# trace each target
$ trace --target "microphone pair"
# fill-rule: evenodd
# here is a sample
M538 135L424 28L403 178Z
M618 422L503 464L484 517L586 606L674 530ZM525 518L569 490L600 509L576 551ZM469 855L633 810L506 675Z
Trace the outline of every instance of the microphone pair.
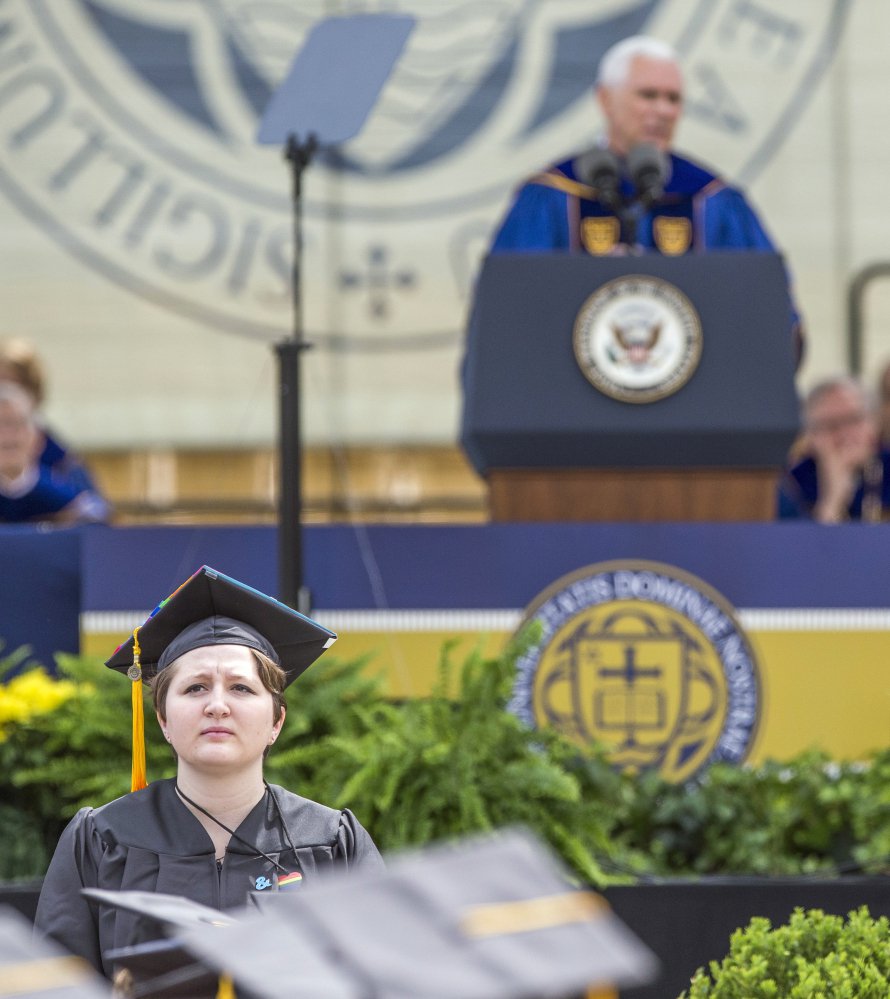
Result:
M666 155L652 143L639 143L629 151L623 165L623 170L630 179L636 193L636 199L644 209L649 207L663 194L668 172L668 163ZM610 149L597 147L580 155L575 162L575 173L577 178L595 188L600 201L621 215L626 206L620 190L622 163Z

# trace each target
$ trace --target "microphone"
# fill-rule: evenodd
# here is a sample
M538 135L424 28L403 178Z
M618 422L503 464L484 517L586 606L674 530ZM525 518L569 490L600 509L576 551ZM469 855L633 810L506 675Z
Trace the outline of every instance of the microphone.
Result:
M580 180L597 189L598 198L606 206L618 212L622 206L619 188L620 176L620 164L614 153L607 148L595 147L577 157L574 164L575 175Z
M663 194L665 182L667 178L667 160L665 154L655 146L649 143L640 143L630 150L627 157L627 170L637 191L640 203L647 208Z

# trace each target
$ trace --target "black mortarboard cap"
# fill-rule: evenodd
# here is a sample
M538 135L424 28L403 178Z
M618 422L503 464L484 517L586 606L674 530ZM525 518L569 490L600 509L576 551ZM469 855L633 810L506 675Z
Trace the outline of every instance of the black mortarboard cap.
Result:
M219 974L204 965L198 958L186 951L173 939L158 938L107 952L104 957L119 969L126 969L122 994L149 995L155 999L200 999L203 995L213 999L218 994ZM231 926L236 920L230 915L180 896L136 890L118 891L84 887L80 892L92 902L136 914L156 927L159 934L172 935L184 928L196 926Z
M119 969L123 969L132 995L149 996L153 999L218 999L220 992L220 978L227 974L218 961L205 962L195 956L194 948L187 948L176 936L113 950L104 955ZM356 983L348 972L340 969L306 942L288 937L286 952L263 957L269 979L283 984L275 996L291 999L369 999L371 994ZM226 937L230 945L242 949L240 938L232 944L230 931ZM235 995L245 995L240 984Z
M135 995L149 995L154 999L214 999L218 994L219 976L227 971L213 962L204 962L194 949L185 947L178 936L185 931L199 927L227 928L237 925L235 940L229 933L224 938L230 946L241 948L240 923L254 908L224 913L182 897L168 894L129 890L119 891L84 888L82 894L96 903L135 913L156 926L165 937L107 951L103 956L119 969L125 969L130 989ZM288 939L286 953L272 958L272 969L280 962L290 968L291 986L282 992L293 999L363 999L365 993L358 990L350 976L339 970L305 939Z
M138 659L144 677L149 677L186 652L203 646L225 644L243 645L263 652L283 667L289 684L311 665L336 639L336 635L313 620L253 588L204 565L156 608L136 633L140 652ZM105 663L111 668L127 674L133 666L135 642L132 636Z
M153 999L216 999L220 991L220 975L183 948L174 940L158 939L109 951L103 957L115 967L114 979L118 987L116 993L124 999L131 997L149 997Z
M196 648L225 644L242 645L264 653L285 670L287 686L300 675L337 639L335 634L299 612L247 585L205 565L155 608L150 616L106 662L106 666L125 674L132 680L133 740L131 791L146 786L146 774L141 680L153 676L176 658Z
M216 926L232 925L237 920L231 915L181 896L162 893L135 890L121 891L93 888L81 888L81 894L92 902L131 912L156 923L167 932L193 926L211 925Z
M49 940L35 938L32 924L15 909L4 905L0 910L0 996L27 996L31 999L107 999L111 995L108 985L86 961L69 954Z
M350 872L332 875L297 892L256 895L261 914L241 913L237 927L217 929L194 927L177 933L179 943L257 997L335 996L386 999L528 999L574 996L593 986L628 986L646 983L655 975L656 960L649 950L615 917L600 896L574 888L559 860L529 833L512 831L437 847L395 860L383 873ZM318 968L332 968L325 981L329 990L300 988L300 963L305 952L314 952Z

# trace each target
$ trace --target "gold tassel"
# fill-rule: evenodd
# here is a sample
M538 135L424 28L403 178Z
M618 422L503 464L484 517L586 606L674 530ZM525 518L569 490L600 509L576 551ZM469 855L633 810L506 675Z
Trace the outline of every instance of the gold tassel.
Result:
M222 974L219 979L218 989L216 999L237 999L232 979L228 974Z
M141 650L138 640L139 626L133 632L134 649L133 654L133 663L127 672L132 682L131 694L132 706L132 751L131 792L147 787L146 770L146 756L144 732L144 716L142 682L142 673L140 660Z

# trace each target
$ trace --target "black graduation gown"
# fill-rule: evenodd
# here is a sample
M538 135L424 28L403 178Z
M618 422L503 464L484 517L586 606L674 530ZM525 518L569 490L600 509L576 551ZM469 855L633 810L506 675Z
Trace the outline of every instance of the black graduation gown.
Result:
M136 915L87 902L80 894L81 887L157 892L183 896L219 910L244 906L253 892L274 890L273 876L279 871L271 862L232 836L221 868L216 864L214 847L205 829L178 797L173 779L163 780L95 809L81 808L63 832L47 872L40 895L35 921L36 930L54 939L111 978L113 967L103 959L108 951L159 937L157 926ZM272 785L273 803L268 792L237 828L237 835L278 862L290 872L299 871L307 883L319 872L336 868L383 868L383 861L371 837L349 810L337 811ZM279 808L294 848L290 847L279 817Z

